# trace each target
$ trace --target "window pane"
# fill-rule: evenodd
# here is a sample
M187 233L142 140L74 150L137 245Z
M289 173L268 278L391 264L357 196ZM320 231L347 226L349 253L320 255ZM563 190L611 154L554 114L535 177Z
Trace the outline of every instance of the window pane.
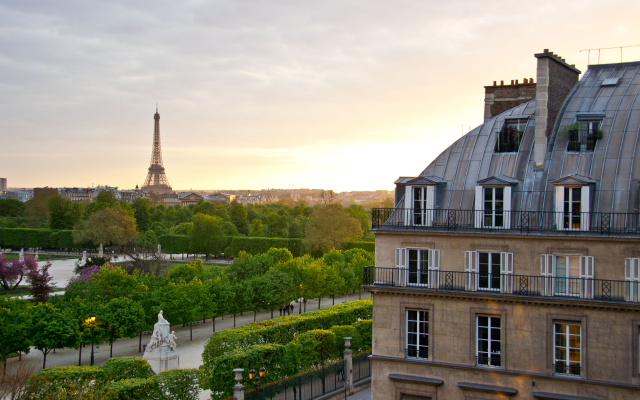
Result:
M500 318L497 318L495 317L491 319L491 326L495 328L500 328L501 326L501 322Z
M417 311L411 310L407 312L408 318L410 320L416 320L417 318Z
M572 362L580 362L580 350L570 350L569 353L570 359L568 359Z
M555 341L556 345L556 346L560 346L565 347L567 343L565 335L559 334L557 332L556 337Z
M420 335L419 342L420 345L425 347L428 346L428 336L426 335Z
M420 311L419 314L421 322L422 321L427 321L428 323L428 312L424 311Z
M417 331L417 323L414 321L409 321L407 325L408 325L407 330L408 328L408 332L416 333Z
M556 259L556 277L566 277L567 275L567 258L564 256L557 256Z
M484 340L480 340L478 343L478 351L481 352L488 352L488 342Z
M496 328L492 329L491 330L491 339L495 341L499 341L501 337L500 338L501 334L500 329L494 329Z
M488 339L488 328L484 328L480 327L479 329L478 327L478 338L481 339Z
M428 322L420 322L420 333L424 334L428 334Z
M484 327L488 326L488 322L489 318L485 316L479 316L478 319L478 326L482 326Z
M578 325L569 325L569 334L574 335L580 335L580 326Z
M408 344L411 345L416 345L417 343L417 334L410 333L409 335L408 333Z

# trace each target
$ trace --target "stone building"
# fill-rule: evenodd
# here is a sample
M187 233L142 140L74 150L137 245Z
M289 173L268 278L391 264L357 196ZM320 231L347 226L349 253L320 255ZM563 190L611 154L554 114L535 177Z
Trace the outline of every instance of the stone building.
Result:
M640 148L640 62L590 66L579 81L580 71L546 49L537 58L536 98L498 114L452 144L416 177L400 177L396 182L395 209L373 209L373 231L376 237L376 265L365 270L365 286L373 295L372 399L640 399L639 365L640 317L640 217L639 210Z
M508 110L528 101L535 99L536 87L533 78L524 78L522 83L512 80L510 85L504 85L504 81L501 81L499 86L495 80L492 86L485 86L485 99L484 122Z

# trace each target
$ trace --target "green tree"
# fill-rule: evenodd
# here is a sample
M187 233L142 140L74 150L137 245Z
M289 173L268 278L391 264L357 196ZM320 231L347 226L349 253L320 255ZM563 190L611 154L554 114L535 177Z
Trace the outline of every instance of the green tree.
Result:
M288 221L289 217L282 211L277 213L271 213L267 215L267 232L266 236L271 237L288 237Z
M236 327L236 315L251 308L250 303L253 299L253 292L248 280L239 281L237 280L231 284L228 291L228 310L234 315L234 327Z
M112 191L108 190L101 190L96 197L95 202L98 203L103 203L108 204L109 208L117 205L118 204L118 200L114 193Z
M227 236L231 236L229 237L238 236L239 234L238 229L231 222L223 221L221 223L221 227L226 237Z
M188 283L184 281L176 282L169 282L159 291L156 294L159 300L159 306L163 311L163 315L170 323L177 324L189 324L198 317L198 303L203 295L202 290L202 282L196 277Z
M317 208L311 215L311 220L307 226L306 239L308 245L312 251L324 253L334 248L341 249L346 242L358 239L362 237L363 233L359 222L354 218L340 204L328 204Z
M12 310L0 307L0 325L2 329L0 336L0 360L3 364L3 372L2 381L3 383L6 371L6 361L9 355L20 352L29 353L30 349L30 344L29 325L31 324L30 313L19 310Z
M15 199L0 199L0 216L7 217L17 217L22 216L26 208L26 204L25 203Z
M191 253L198 254L204 254L208 255L212 254L216 255L222 253L225 243L225 236L220 224L220 219L203 214L196 214L193 219L194 227L189 231L190 247Z
M249 232L249 222L247 218L247 210L242 204L238 203L233 203L230 207L228 212L232 223L234 224L240 234L241 233L246 236Z
M171 228L171 233L178 235L188 235L188 234L193 227L193 223L191 222L183 222Z
M180 224L185 223L190 223L192 220L194 214L193 213L191 209L184 207L182 207L177 209L176 214L176 223Z
M79 243L88 243L110 245L124 245L137 236L135 219L125 210L120 207L104 208L91 215L87 221L81 221L76 225L76 229L73 234L75 241Z
M151 222L150 205L148 200L144 198L137 198L133 200L131 205L134 211L134 216L138 230L142 232L148 230Z
M148 286L137 272L129 274L118 266L113 267L109 266L101 269L92 276L87 287L86 295L88 300L100 304L107 304L113 299L124 297L129 297L135 300L140 300L148 291Z
M73 229L76 223L81 219L83 212L83 204L79 202L74 202L68 199L65 199L58 195L48 198L49 224L51 229L69 230Z
M202 279L203 273L203 269L204 265L201 259L197 259L191 263L181 264L176 266L170 270L167 276L170 280L176 283L182 281L188 282L192 281L195 277Z
M295 285L293 280L289 275L282 271L273 269L267 272L263 277L264 283L264 287L260 292L260 296L264 297L265 308L271 311L271 318L273 318L273 311L279 308L295 299L296 291Z
M259 237L263 236L263 227L262 220L258 219L253 219L252 224L251 231L249 232L249 236L252 237Z
M46 368L46 358L51 350L68 347L72 348L76 346L79 340L78 328L77 321L65 311L59 309L48 303L39 303L33 307L31 313L32 317L30 327L30 336L32 344L36 349L41 351L44 357L43 364L43 369Z
M132 338L138 335L145 327L145 313L141 305L135 301L126 297L121 297L113 299L101 309L97 315L97 319L105 324L104 330L110 346L110 357L113 357L113 342L119 338L126 337Z
M351 204L347 208L347 210L353 218L357 220L360 224L363 232L365 234L369 232L370 223L370 219L368 214L365 208L360 205Z

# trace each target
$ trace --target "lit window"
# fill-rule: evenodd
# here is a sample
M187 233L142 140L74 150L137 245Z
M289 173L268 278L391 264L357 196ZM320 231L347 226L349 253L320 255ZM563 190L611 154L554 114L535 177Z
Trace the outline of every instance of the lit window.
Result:
M476 363L478 365L501 367L501 320L499 317L477 316L477 340Z
M417 358L428 359L428 353L429 347L428 343L429 335L429 323L428 318L429 314L427 311L407 310L407 323L406 354L407 358Z
M578 376L581 376L581 326L576 324L555 323L554 328L554 373Z
M564 203L563 220L565 229L581 229L581 192L582 188L574 188L564 187Z

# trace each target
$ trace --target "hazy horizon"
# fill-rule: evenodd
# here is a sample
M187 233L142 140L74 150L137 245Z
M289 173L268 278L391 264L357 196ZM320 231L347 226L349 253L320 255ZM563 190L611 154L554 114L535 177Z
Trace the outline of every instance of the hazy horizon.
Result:
M130 188L143 184L150 161L155 107L159 104L163 158L169 183L176 188L224 187L230 189L306 186L341 191L390 190L398 176L417 176L441 151L483 120L484 87L495 81L536 77L534 54L549 48L585 73L588 55L582 49L640 44L639 1L614 0L607 3L584 1L553 2L461 1L329 1L311 3L290 0L270 1L189 1L179 4L168 1L0 1L0 174L11 187L85 187L99 184ZM620 50L603 51L600 63L620 62ZM640 61L640 47L623 50L625 61Z

